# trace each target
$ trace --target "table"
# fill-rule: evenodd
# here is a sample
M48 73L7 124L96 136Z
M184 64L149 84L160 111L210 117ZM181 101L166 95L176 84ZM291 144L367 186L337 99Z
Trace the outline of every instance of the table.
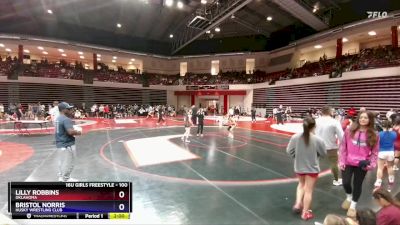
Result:
M20 133L24 132L21 130L24 128L25 128L25 132L29 134L30 134L28 130L28 124L35 124L39 125L42 130L44 125L47 131L48 129L48 123L50 123L50 121L46 120L20 120L18 121L13 121L14 123L14 132L17 128Z

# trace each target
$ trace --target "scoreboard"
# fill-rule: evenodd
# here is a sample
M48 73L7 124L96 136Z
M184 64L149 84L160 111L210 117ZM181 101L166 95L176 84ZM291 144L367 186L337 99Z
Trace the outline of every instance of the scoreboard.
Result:
M13 219L129 219L132 211L132 182L8 182L8 212L11 213Z

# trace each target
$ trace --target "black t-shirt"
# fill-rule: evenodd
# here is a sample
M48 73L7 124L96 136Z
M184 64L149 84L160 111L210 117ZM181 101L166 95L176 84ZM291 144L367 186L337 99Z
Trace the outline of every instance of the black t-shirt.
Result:
M400 114L396 113L393 113L390 117L390 118L392 122L392 123L396 122L396 120L400 119Z
M197 115L198 120L198 124L203 124L204 122L204 114L202 113Z

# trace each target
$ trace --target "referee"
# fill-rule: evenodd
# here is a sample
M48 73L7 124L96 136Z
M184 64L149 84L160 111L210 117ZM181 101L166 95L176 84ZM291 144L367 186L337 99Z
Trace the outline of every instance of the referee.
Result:
M77 181L70 177L74 166L76 156L75 135L81 135L82 132L74 129L72 120L69 118L73 116L72 106L65 102L61 102L58 107L60 114L56 119L55 128L56 129L55 136L56 145L57 149L58 173L58 181L65 181L63 182L72 181Z

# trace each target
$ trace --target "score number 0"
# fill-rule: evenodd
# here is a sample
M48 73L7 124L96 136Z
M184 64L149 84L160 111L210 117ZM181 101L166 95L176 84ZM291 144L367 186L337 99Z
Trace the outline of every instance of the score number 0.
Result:
M120 191L118 195L119 197L119 198L123 199L125 197L125 193L124 191ZM125 206L122 202L118 207L120 211L123 211L125 208ZM119 187L128 187L128 183L119 183Z
M121 199L125 197L125 192L124 191L120 191L119 194L119 198L121 198ZM119 205L119 210L122 211L125 209L125 205L122 203L120 204Z

